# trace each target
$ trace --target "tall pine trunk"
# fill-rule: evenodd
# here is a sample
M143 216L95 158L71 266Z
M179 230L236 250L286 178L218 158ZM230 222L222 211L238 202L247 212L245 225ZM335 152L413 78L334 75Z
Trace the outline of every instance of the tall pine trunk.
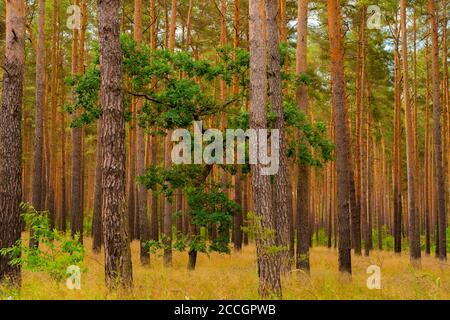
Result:
M159 234L158 211L158 195L154 192L152 192L151 203L151 239L157 241L159 240ZM150 47L152 51L156 50L157 41L156 22L157 24L156 7L156 0L151 0L150 3ZM151 137L151 150L147 150L151 154L150 159L152 165L157 165L158 145L159 141L157 135Z
M44 147L43 112L45 100L45 45L44 41L45 25L45 0L38 0L38 36L36 54L36 98L35 121L34 150L33 176L32 181L32 204L37 211L41 211L44 210L43 197L43 155ZM30 235L30 247L38 245Z
M276 228L272 203L272 189L270 176L261 175L261 164L256 164L252 166L253 208L256 214L256 227L260 232L256 239L258 271L259 281L259 292L261 297L269 297L273 295L281 297L280 265L279 256L267 251L267 249L276 245L276 239L270 234L275 232ZM263 1L249 0L249 36L250 58L250 127L253 129L265 129L267 126L266 103L267 92L266 65L266 47L263 30L264 22L262 17L264 8Z
M396 30L394 37L395 46L394 51L394 85L395 107L394 132L394 168L393 177L394 219L393 223L394 229L394 252L398 254L401 253L402 243L402 167L402 159L401 155L402 147L402 130L401 121L400 80L400 67L399 44L399 30Z
M4 69L0 110L0 228L0 248L7 248L13 246L21 237L21 228L19 204L22 198L22 190L21 186L22 176L22 147L21 130L23 83L25 49L25 23L26 18L25 1L21 0L6 1L6 30L5 53L3 64ZM11 266L10 257L0 255L0 282L7 280L17 285L21 285L20 267L17 265Z
M120 0L98 0L98 23L101 65L100 69L101 77L102 137L103 152L102 167L102 215L105 252L105 277L107 288L112 289L117 287L128 288L132 287L132 274L131 255L127 230L125 189L125 135L122 84L122 63L123 55L121 50L119 37L120 23L119 16Z
M72 147L71 170L71 203L70 207L71 219L71 229L72 235L79 234L82 238L82 226L80 222L82 223L83 208L82 203L82 128L72 128ZM76 75L79 70L78 66L79 58L79 31L75 24L73 29L72 52L72 75ZM78 1L74 0L74 5L78 5ZM77 113L73 116L76 117Z
M350 231L350 194L349 190L350 182L350 169L351 165L349 157L350 151L349 133L347 123L346 96L345 87L344 64L344 57L341 18L340 11L337 0L327 0L328 18L328 25L330 44L331 70L332 94L332 102L335 110L336 150L337 162L336 160L337 178L338 223L339 235L338 249L339 253L339 271L351 274L351 254Z
M431 212L430 189L430 164L431 166L430 155L431 154L430 147L431 142L430 135L430 78L429 55L429 43L428 38L425 45L426 74L426 85L425 112L425 138L424 171L424 188L425 222L425 251L428 256L431 252Z
M406 138L407 160L407 172L408 194L409 231L410 260L414 263L420 258L420 242L418 230L416 225L417 221L416 206L416 194L415 189L416 185L415 180L417 176L415 172L415 166L414 162L415 158L414 142L413 119L410 104L408 66L408 62L406 18L406 0L401 0L400 5L400 21L402 44L402 58L403 80L403 93L405 117Z
M242 230L243 218L243 213L241 209L239 212L234 215L233 220L233 232L234 250L238 252L242 249L243 234ZM235 0L234 3L235 8L234 15L234 40L233 45L234 49L238 49L240 42L240 21L239 0ZM238 168L235 178L235 200L238 205L242 207L243 202L242 201L242 168ZM239 78L236 76L233 80L233 93L237 95L239 92ZM190 38L190 32L188 32L188 38ZM192 5L192 0L191 0L189 5Z
M58 69L58 26L57 22L58 8L57 0L53 0L53 12L52 23L53 27L52 34L52 44L51 63L52 67L51 80L51 129L50 133L51 145L50 144L51 152L50 162L49 183L48 205L50 225L53 229L55 225L56 216L55 207L55 201L57 166L57 138L56 134L57 126L56 122L57 112L57 91Z
M163 228L164 238L164 264L167 268L172 265L172 203L168 197L164 197L164 202ZM172 0L171 11L171 15L169 31L169 35L168 42L169 50L174 51L175 49L175 38L177 18L177 0ZM171 155L170 155L172 143L171 142L171 133L169 130L165 138L164 165L168 169L171 165Z
M281 57L279 51L279 41L276 21L277 9L276 2L272 0L265 0L265 4L267 24L268 53L269 57L268 75L269 93L272 111L276 114L277 118L274 124L274 129L278 130L280 142L278 163L279 167L278 173L275 175L273 183L273 208L276 208L277 241L279 246L283 247L283 251L280 253L282 273L286 273L291 269L293 257L290 256L290 226L292 226L291 188L288 170L289 167L286 148L287 148L286 135L284 124L284 117L282 101Z
M150 240L149 223L147 213L147 193L146 189L142 184L138 184L137 204L137 208L139 224L140 246L140 260L143 265L148 265L150 262L150 256L148 251L143 246ZM136 132L137 137L136 141L137 145L137 175L140 176L144 175L145 165L145 140L143 128L139 125L139 121L137 121ZM135 0L135 22L134 37L137 42L142 42L142 0ZM143 98L139 97L136 100L136 112L138 115L142 112L143 104Z
M443 171L442 146L441 120L440 99L439 51L438 34L438 23L437 14L435 8L434 0L428 0L428 9L430 17L432 48L432 88L433 92L432 96L433 104L433 117L434 127L433 131L434 141L435 180L436 186L436 207L437 211L439 244L438 256L440 260L445 261L447 257L446 250L446 228L447 226L445 198L446 194L445 190L444 169Z
M310 205L309 201L310 197L310 167L305 163L299 163L298 168L299 171L297 185L297 240L296 267L307 272L310 270L309 247L310 238L309 233L309 209ZM296 60L296 73L299 75L307 71L307 30L308 8L308 0L298 0L298 22L297 37ZM308 94L306 85L298 85L296 93L296 101L298 108L306 114L308 113ZM303 137L298 138L303 139Z

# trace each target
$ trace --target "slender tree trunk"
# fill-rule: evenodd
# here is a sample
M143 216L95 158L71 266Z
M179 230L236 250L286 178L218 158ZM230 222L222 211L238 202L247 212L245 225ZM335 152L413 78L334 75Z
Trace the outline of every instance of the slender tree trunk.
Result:
M11 0L6 2L6 29L5 52L3 66L4 70L2 88L2 97L0 107L0 178L0 232L0 248L7 248L12 246L21 238L21 228L19 204L22 198L22 190L21 186L22 176L22 147L21 130L23 83L25 51L25 29L26 17L25 0ZM20 266L10 264L10 257L0 255L0 282L6 280L20 287L21 281Z
M444 14L442 23L443 27L442 36L442 48L443 70L443 106L442 108L444 112L445 116L443 120L444 121L443 136L443 149L447 156L447 162L443 161L444 171L446 168L447 174L447 192L446 197L447 212L450 211L450 103L449 98L450 94L449 87L449 76L448 72L449 68L448 61L448 32L447 28L448 24L448 15ZM442 12L448 13L447 0L443 0L443 5Z
M191 32L191 24L192 16L193 4L193 0L190 0L189 2L189 6L187 19L186 30L186 46L187 50L189 50L191 45L191 41L192 37ZM238 29L236 30L239 30L239 25L237 25L234 27ZM239 10L238 13L239 15Z
M426 246L425 251L428 256L431 252L431 219L430 182L429 178L430 174L430 152L431 154L430 147L431 143L430 134L430 78L429 55L429 47L428 36L427 38L425 48L426 74L426 93L425 110L426 114L425 119L425 135L424 176L425 190L424 194L425 206L425 223L426 221L425 230Z
M287 22L288 24L287 17L287 1L285 0L278 0L279 2L279 27L280 31L279 35L280 41L281 43L287 42Z
M158 212L158 196L152 191L152 198L151 221L151 239L157 241L159 240L159 235ZM157 39L156 26L157 21L156 10L156 0L150 0L150 18L151 22L150 29L150 46L152 51L156 50L156 43ZM151 161L152 165L157 165L158 145L158 139L156 135L151 138L151 151L149 150L151 154Z
M308 165L304 163L300 163L298 167L299 171L297 185L297 247L297 252L296 256L297 260L296 267L307 272L310 270L309 247L310 238L309 234L310 226L309 228L310 188L310 169ZM308 8L308 0L298 0L298 16L296 62L296 73L301 74L307 72L307 30ZM297 87L296 98L296 102L299 109L308 115L308 93L306 85L301 85Z
M375 177L375 208L377 216L377 241L378 249L382 251L382 202L381 204L382 188L381 190L383 172L381 167L382 162L380 158L381 157L380 152L380 148L377 147L377 143L374 139L373 146L374 150L376 154L374 158L375 164L375 168L374 170L375 174L374 179Z
M261 297L269 297L273 295L281 297L280 263L279 256L269 253L266 248L276 246L276 238L266 234L268 233L275 232L276 228L272 204L272 190L270 176L261 175L262 164L254 164L252 168L253 208L257 217L256 226L260 233L256 238L259 284L259 292ZM254 129L265 129L267 125L266 106L267 89L266 68L266 45L264 39L263 27L264 23L262 16L264 8L262 1L249 0L249 9L250 83L250 127Z
M146 189L142 184L138 184L138 209L140 244L140 259L142 265L148 265L150 262L150 256L148 251L143 246L150 240L149 223L147 213L147 193ZM144 175L145 165L145 141L143 128L139 125L139 121L137 121L137 127L136 131L137 139L137 175L140 176ZM135 16L134 20L135 24L134 28L134 38L138 43L142 42L142 0L135 0ZM136 98L136 110L137 114L142 113L143 103L143 98Z
M128 209L128 217L130 241L137 238L135 231L136 205L135 201L136 199L135 195L136 183L136 150L135 145L136 141L135 136L136 131L135 128L136 124L135 117L136 119L135 113L136 107L135 100L136 99L132 98L131 105L131 109L132 117L128 125L128 179L127 187Z
M168 267L172 266L172 204L169 198L165 196L164 203L164 215L163 219L164 237L164 265ZM169 50L174 51L175 49L175 36L177 20L177 0L172 0L171 13L171 19L169 33ZM166 136L165 141L165 145L164 164L166 168L169 168L171 164L171 158L170 154L171 148L171 132L169 131Z
M51 150L50 164L48 204L49 216L49 221L52 229L55 225L56 210L55 205L55 196L57 168L57 140L56 133L57 127L56 123L57 111L57 91L58 69L58 30L57 17L59 8L56 0L53 0L53 13L52 22L53 26L52 37L52 42L51 65L52 65L51 82L51 142L50 146Z
M72 175L71 180L71 229L72 235L79 234L82 242L82 223L83 217L82 194L82 128L72 128L72 152L71 171ZM74 75L78 73L79 69L78 65L79 59L79 31L76 26L73 29L72 58L72 74ZM78 5L78 0L74 0L74 5ZM73 116L76 117L77 113Z
M360 19L358 29L358 48L357 71L358 76L357 80L356 95L356 116L357 120L356 127L356 145L355 150L356 176L355 190L356 196L357 209L353 210L352 206L352 225L353 247L356 255L361 255L362 251L361 246L361 218L363 223L365 223L366 211L366 198L365 193L366 189L364 186L367 178L363 172L364 162L362 155L365 153L363 149L364 143L363 134L364 136L364 124L365 80L365 38L366 16L366 8L364 5L360 10Z
M373 248L372 229L372 210L374 209L373 202L373 176L374 178L373 169L373 164L372 166L373 159L371 129L371 115L369 111L367 115L366 132L366 160L366 176L367 174L366 183L366 198L367 202L366 207L367 207L366 224L365 245L365 255L368 256L370 252Z
M350 228L350 194L349 189L350 167L349 150L350 146L347 119L344 66L344 58L341 20L340 11L337 0L327 0L328 18L328 24L330 43L332 90L332 102L335 109L335 114L337 169L337 192L338 210L339 244L339 271L351 274L351 259Z
M66 210L67 206L66 197L66 136L65 131L66 127L65 122L65 113L63 109L60 114L61 128L61 174L60 178L61 190L60 217L60 227L62 231L66 231L66 220L67 215ZM62 46L60 46L59 59L60 67L59 69L61 73L59 83L60 81L60 106L64 105L65 101L65 91L64 74L62 54L63 50Z
M401 253L402 231L402 180L401 175L402 167L401 152L402 148L401 121L400 80L400 68L399 45L399 35L398 30L394 36L395 47L394 54L394 84L395 106L394 135L394 173L393 177L394 207L394 250L397 254Z
M408 192L409 231L410 254L410 258L413 263L417 260L419 260L421 255L420 250L420 241L418 231L416 225L417 222L415 188L416 185L415 180L417 176L415 172L414 155L414 142L412 116L409 98L409 84L408 69L407 40L406 17L406 0L400 0L400 20L402 44L402 56L403 78L403 94L405 114L406 141L407 157L407 170Z
M332 243L333 215L332 205L333 206L332 202L333 186L332 165L328 164L327 167L327 172L328 194L328 204L327 208L328 212L328 225L327 242L327 246L329 249L332 247Z
M249 181L250 179L248 175L246 175L243 180L243 208L242 206L243 214L243 226L247 226L247 220L250 203L249 190ZM249 237L247 232L243 234L243 244L248 247L249 241Z
M38 0L38 37L36 53L36 98L35 121L34 150L33 179L32 177L32 204L37 211L43 211L43 189L44 187L42 183L43 175L43 162L44 140L43 133L43 113L45 98L45 45L44 41L45 25L45 0ZM39 245L30 237L30 247Z
M433 119L434 127L433 131L434 139L434 150L436 194L436 205L438 222L439 238L439 249L438 256L440 260L444 261L447 259L446 246L446 226L447 228L445 196L446 196L444 175L442 153L442 147L441 118L439 85L440 87L439 66L438 19L435 7L434 0L428 0L428 9L430 17L432 48L432 67L433 109Z
M102 161L103 157L102 150L102 121L100 118L97 122L97 135L96 158L95 180L94 193L93 218L93 250L95 253L99 253L101 249L102 243L102 220L101 216L102 202Z
M47 72L45 74L44 85L45 89L44 94L43 124L43 133L44 148L43 167L42 184L43 188L42 197L42 203L44 208L48 211L49 205L49 185L50 179L49 175L50 171L50 145L48 127L48 109L49 83L48 79L50 74ZM50 56L49 55L46 49L46 57ZM51 212L48 215L49 220L51 217ZM47 58L46 58L45 62L47 65Z
M237 252L241 251L242 247L243 236L242 229L243 217L243 213L241 209L239 212L234 215L233 224L233 228L234 250ZM239 0L235 0L234 3L235 8L234 13L234 40L233 45L234 49L238 49L240 44L240 19ZM238 168L237 173L235 177L235 201L242 209L242 171L241 173L242 168ZM233 92L235 95L239 94L239 78L235 77L233 80ZM192 0L189 2L192 3Z
M226 46L228 42L227 21L227 0L220 0L220 13L221 17L220 22L220 44L222 47ZM221 189L224 194L229 198L229 189L228 187L230 179L228 175L226 170L221 170L217 172L217 173L221 183ZM220 100L225 102L227 98L228 94L228 88L227 83L221 79L219 80ZM220 127L223 131L227 127L228 121L226 113L221 112L220 117ZM216 224L211 224L211 228L210 239L212 240L217 238L218 234L218 229Z

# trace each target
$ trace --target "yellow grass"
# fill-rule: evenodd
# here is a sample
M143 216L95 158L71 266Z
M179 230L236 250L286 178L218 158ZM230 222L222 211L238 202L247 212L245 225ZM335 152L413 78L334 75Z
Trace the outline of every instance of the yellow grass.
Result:
M211 254L210 258L203 254L199 254L196 271L192 272L186 270L187 254L174 252L173 268L165 269L162 265L162 258L152 256L151 266L143 268L139 263L139 243L134 241L132 245L134 284L133 292L122 295L118 294L107 294L104 285L103 254L94 255L90 250L86 259L87 273L82 274L82 290L68 290L65 284L52 281L47 275L25 271L23 275L23 286L20 292L13 292L0 286L0 299L5 299L10 296L15 299L188 299L258 299L258 282L254 246L245 247L242 253L227 255ZM335 250L320 247L312 249L311 258L311 276L309 277L295 271L283 280L283 299L450 299L450 264L440 264L434 257L423 257L421 268L412 268L407 254L397 256L390 252L374 251L369 258L363 257L353 257L353 276L351 282L341 279L337 270L337 254ZM366 283L369 276L366 272L369 265L377 265L381 267L381 290L368 290ZM86 247L91 248L91 240L85 239Z

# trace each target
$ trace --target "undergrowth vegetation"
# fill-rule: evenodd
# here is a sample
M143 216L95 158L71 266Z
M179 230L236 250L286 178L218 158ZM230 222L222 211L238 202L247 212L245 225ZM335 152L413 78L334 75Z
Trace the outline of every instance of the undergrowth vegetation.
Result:
M81 275L81 290L69 290L63 282L53 279L47 272L39 271L23 270L23 285L20 292L0 285L0 299L155 299L259 299L255 246L251 245L243 248L242 253L221 254L213 252L209 255L199 255L196 271L188 271L186 267L188 259L187 252L174 252L173 268L163 268L162 256L152 254L150 267L142 267L139 263L139 243L135 241L132 246L134 287L132 292L107 294L104 284L103 252L96 255L89 250L83 262L87 271ZM311 274L309 278L299 271L292 271L283 281L284 299L450 299L450 264L439 263L433 254L429 256L424 255L420 268L413 268L409 263L409 256L405 253L398 257L391 251L372 251L370 257L353 257L353 276L350 282L339 277L336 250L323 247L314 247L311 252ZM367 268L372 265L381 267L381 290L368 290L367 285L368 274ZM91 239L87 238L84 243L87 248L91 248Z

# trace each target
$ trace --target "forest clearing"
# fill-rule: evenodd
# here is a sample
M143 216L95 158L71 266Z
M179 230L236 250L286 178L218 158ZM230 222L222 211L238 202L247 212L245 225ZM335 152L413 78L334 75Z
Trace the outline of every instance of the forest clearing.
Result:
M448 0L390 0L376 1L356 0L0 0L0 90L0 299L66 299L247 300L450 299L450 268L447 257L450 246L450 125L448 28L450 17Z

